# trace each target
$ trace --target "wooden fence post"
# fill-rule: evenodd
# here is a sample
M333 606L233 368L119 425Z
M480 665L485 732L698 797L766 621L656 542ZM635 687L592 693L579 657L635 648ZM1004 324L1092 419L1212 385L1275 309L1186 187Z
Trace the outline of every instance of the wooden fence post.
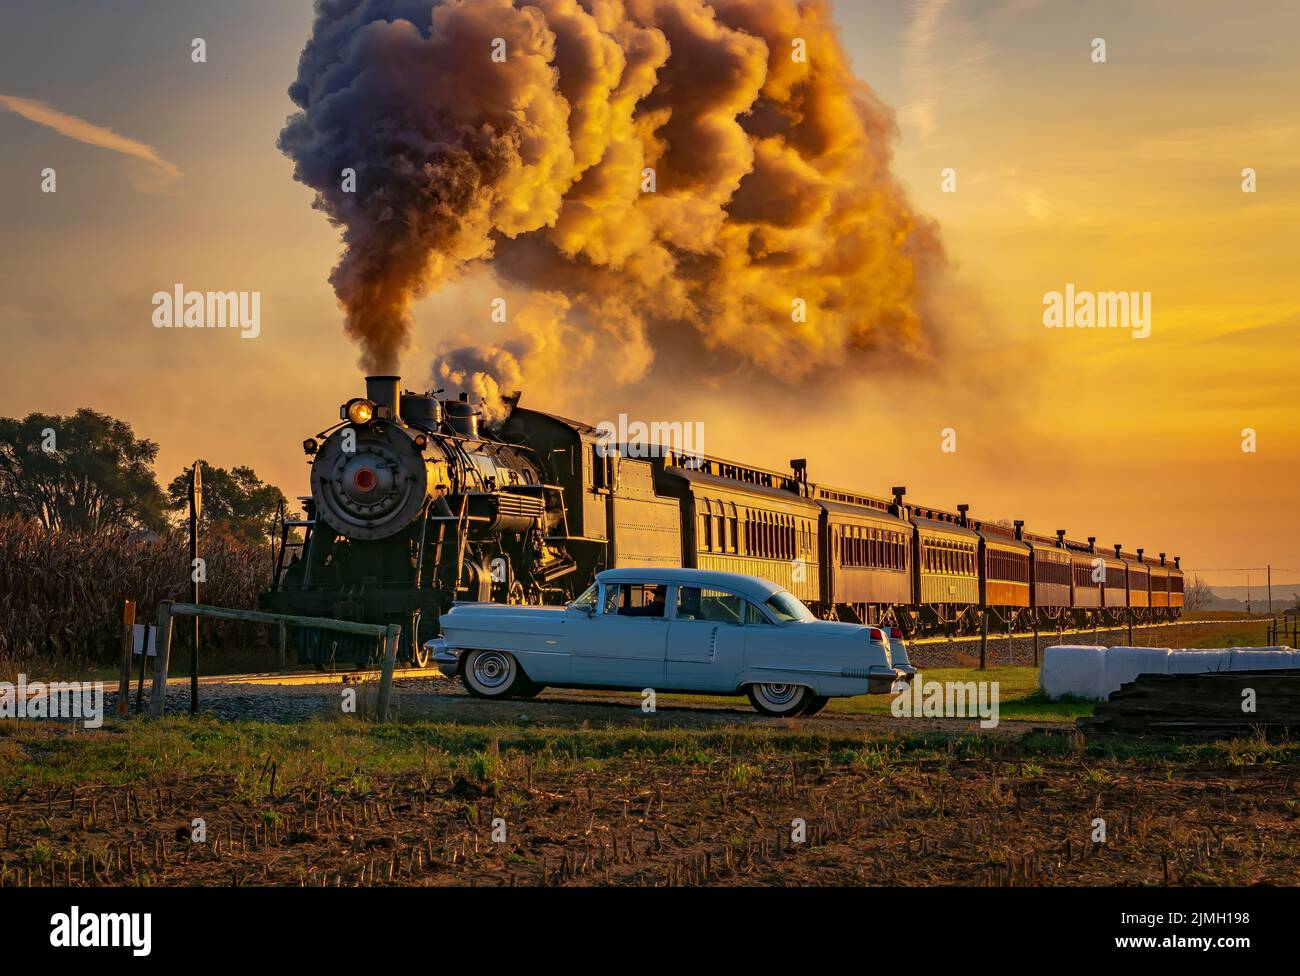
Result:
M981 630L979 670L985 670L986 666L986 657L988 638L988 608L981 609Z
M277 630L278 664L280 673L285 673L287 666L287 626L284 621L279 621Z
M172 632L172 601L162 601L159 610L158 629L155 662L150 704L150 716L160 717L164 714L166 687L169 666Z
M378 699L376 722L386 722L391 697L393 676L401 633L401 625L389 624L385 638L385 650Z
M117 716L126 716L129 712L131 662L133 646L133 629L135 617L135 602L126 599L123 609L123 625L122 654L118 695L116 710Z

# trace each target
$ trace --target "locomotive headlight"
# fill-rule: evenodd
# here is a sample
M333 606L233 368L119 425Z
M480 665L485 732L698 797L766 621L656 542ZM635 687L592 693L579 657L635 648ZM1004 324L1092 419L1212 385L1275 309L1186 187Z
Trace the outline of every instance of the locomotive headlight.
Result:
M345 418L354 424L366 424L373 419L375 412L373 403L365 398L356 398L347 402L342 410Z

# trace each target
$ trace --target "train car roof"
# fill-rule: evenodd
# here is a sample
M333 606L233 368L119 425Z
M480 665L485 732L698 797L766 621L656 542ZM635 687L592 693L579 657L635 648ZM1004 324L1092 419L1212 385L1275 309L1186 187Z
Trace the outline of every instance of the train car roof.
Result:
M723 477L705 472L681 467L665 467L665 473L682 479L691 484L780 502L785 505L813 512L818 510L816 503L799 495L784 490Z
M1029 547L1025 542L1016 538L1014 528L990 523L985 523L977 521L973 527L977 534L988 544L1005 547L1012 550L1028 551Z
M909 524L907 520L899 517L889 512L875 508L818 498L815 503L829 514L828 515L859 519L869 521L893 523L901 527Z
M921 531L933 534L944 533L967 538L979 538L979 534L973 529L946 520L930 518L919 514L914 509L910 514L910 519Z

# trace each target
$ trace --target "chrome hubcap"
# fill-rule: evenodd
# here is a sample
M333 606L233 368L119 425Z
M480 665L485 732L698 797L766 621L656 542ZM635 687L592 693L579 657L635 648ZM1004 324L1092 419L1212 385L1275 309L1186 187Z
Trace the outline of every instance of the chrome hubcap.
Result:
M486 688L498 688L509 682L511 674L511 662L505 655L495 652L478 654L473 662L472 669L476 682Z
M799 686L788 684L765 684L760 686L759 690L763 698L772 705L777 706L789 704L798 694Z

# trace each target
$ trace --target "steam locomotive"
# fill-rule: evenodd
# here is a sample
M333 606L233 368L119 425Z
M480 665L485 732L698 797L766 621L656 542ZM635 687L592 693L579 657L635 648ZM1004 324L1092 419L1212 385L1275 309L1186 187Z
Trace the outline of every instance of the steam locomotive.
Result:
M518 393L505 401L505 417L489 425L463 392L457 399L401 390L397 376L366 377L366 395L341 404L338 423L303 443L311 464L311 496L303 498L304 518L279 520L271 588L259 598L262 609L293 614L402 625L402 659L422 668L428 664L424 643L438 633L439 617L457 601L559 603L578 595L601 569L626 566L682 566L753 574L784 585L823 618L898 626L908 635L971 633L990 618L1003 628L1147 622L1178 617L1184 600L1180 558L1151 560L1143 549L1100 551L1093 536L1084 542L1026 532L1023 523L997 524L971 519L967 504L952 512L908 502L901 486L886 499L808 481L806 460L796 458L783 473L660 445L611 443L607 429L520 407ZM301 626L294 635L301 663L371 664L378 649L372 641Z

